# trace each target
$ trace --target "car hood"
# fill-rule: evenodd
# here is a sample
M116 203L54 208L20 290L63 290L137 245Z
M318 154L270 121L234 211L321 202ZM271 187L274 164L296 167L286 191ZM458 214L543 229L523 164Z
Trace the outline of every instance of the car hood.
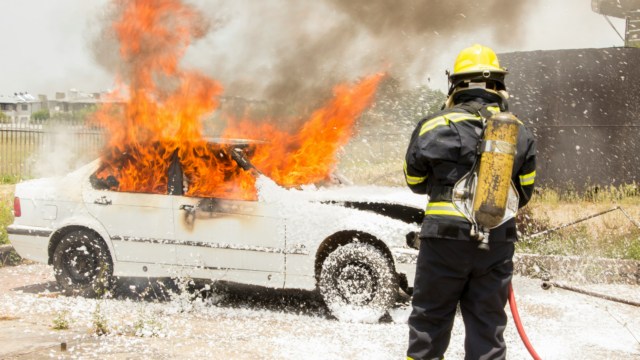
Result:
M322 188L316 188L306 189L300 192L301 195L310 201L321 202L350 202L367 203L394 204L407 206L422 209L426 204L428 199L426 195L418 195L411 192L408 188L377 186L370 185L364 186L345 185L336 187Z
M411 193L408 189L393 187L371 186L341 186L326 188L317 188L313 186L306 186L300 189L284 189L265 176L259 176L256 183L259 200L271 203L281 203L287 206L296 205L298 209L303 209L306 203L334 205L355 210L378 214L408 223L421 224L424 217L424 207L427 202L427 197Z

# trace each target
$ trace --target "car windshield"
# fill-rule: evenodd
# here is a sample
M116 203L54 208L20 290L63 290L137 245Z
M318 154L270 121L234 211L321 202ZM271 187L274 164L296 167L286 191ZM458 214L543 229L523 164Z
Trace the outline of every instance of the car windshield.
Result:
M230 141L220 142L204 141L189 143L181 143L180 147L165 143L155 143L148 146L139 146L134 149L113 150L102 155L99 168L90 177L93 188L124 192L148 193L192 196L194 197L251 200L257 199L253 166L245 155L252 152L256 145L248 142Z

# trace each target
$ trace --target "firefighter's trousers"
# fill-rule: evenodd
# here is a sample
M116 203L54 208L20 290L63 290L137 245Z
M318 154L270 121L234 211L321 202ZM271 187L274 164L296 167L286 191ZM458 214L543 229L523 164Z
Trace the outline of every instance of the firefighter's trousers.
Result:
M507 321L505 307L508 297L508 286L512 278L514 246L514 242L490 242L490 251L478 249L478 242L471 240L423 239L418 257L412 304L413 310L409 319L410 334L409 339L408 357L415 359L438 359L442 358L448 346L458 303L465 327L465 359L506 359L506 348L503 336Z

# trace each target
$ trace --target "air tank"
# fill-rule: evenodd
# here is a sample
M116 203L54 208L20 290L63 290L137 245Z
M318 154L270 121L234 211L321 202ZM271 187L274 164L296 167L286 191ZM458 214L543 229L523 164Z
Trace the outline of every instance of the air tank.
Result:
M481 145L480 154L480 163L478 171L476 188L473 203L473 211L475 220L482 228L489 229L496 227L503 221L507 205L515 155L516 155L517 142L520 122L514 115L508 112L502 112L493 115L487 120Z

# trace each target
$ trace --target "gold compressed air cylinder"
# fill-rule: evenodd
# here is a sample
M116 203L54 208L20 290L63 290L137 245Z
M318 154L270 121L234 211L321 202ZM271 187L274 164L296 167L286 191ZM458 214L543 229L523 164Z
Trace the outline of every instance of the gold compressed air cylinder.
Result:
M505 214L510 187L520 122L514 115L508 112L504 112L492 115L487 121L482 141L480 153L480 163L478 171L477 182L473 203L473 211L476 222L485 229L490 229L500 225Z

